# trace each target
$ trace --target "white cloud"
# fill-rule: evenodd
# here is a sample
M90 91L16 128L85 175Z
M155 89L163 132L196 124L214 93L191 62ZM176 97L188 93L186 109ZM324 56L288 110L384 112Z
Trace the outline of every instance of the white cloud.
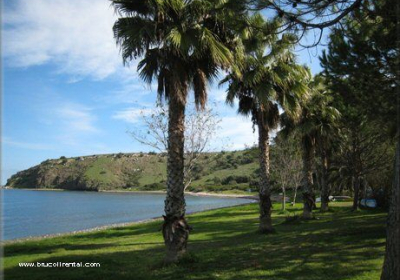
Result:
M236 150L245 148L246 145L251 146L257 142L257 128L253 134L252 122L250 118L246 118L242 116L231 116L227 117L223 117L220 125L220 129L218 133L217 132L218 137L228 139L228 150Z
M151 109L146 109L130 108L126 108L128 109L121 110L115 113L112 117L114 119L122 120L129 123L137 123L142 121L142 116L150 114L153 110Z
M60 107L55 109L55 113L59 120L59 124L70 132L67 134L73 134L82 132L87 133L95 133L100 131L94 126L95 117L92 113L90 108L78 104L72 103L64 104Z
M226 88L222 88L214 87L209 90L209 95L210 99L215 101L218 102L225 102L227 94L226 92Z
M54 146L46 144L38 143L32 143L28 142L16 141L11 138L7 137L3 137L2 140L2 144L11 146L19 148L34 150L53 150L54 148Z
M113 37L112 27L117 17L108 0L74 0L70 1L60 0L19 0L4 7L3 16L3 54L7 62L14 66L26 67L48 63L55 64L60 72L74 76L71 81L87 76L97 79L102 79L116 72L118 68L122 68L122 60Z
M97 97L96 96L95 100L103 104L111 105L124 104L135 104L139 106L145 107L150 106L148 107L154 106L154 102L148 102L148 100L155 100L157 95L155 88L147 85L143 82L137 79L135 81L125 82L120 89L105 94Z

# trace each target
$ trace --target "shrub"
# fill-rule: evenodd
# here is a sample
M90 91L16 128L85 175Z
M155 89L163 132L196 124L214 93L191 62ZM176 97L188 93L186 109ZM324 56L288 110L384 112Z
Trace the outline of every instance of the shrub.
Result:
M140 188L143 190L147 190L149 191L156 190L164 190L165 188L165 184L163 183L156 183L158 182L155 183L147 184Z
M227 183L230 185L236 185L237 183L237 181L235 180L231 180Z
M137 172L132 172L134 173L127 174L127 179L125 188L139 187L140 183L139 182L140 177L141 179L141 174Z
M249 177L245 176L238 176L232 175L227 177L226 177L222 180L221 184L224 185L240 183L248 183L249 181Z
M213 180L214 184L218 185L221 184L222 180L218 177L214 177Z
M239 162L241 163L239 164L248 164L253 162L254 160L255 159L248 156L245 157L242 157Z

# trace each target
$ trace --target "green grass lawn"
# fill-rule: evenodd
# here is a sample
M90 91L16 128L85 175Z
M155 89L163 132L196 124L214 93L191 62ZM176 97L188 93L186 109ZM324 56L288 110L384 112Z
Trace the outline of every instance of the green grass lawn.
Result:
M349 203L332 203L332 210L324 215L316 212L317 220L284 223L286 214L279 214L280 205L274 206L274 222L277 233L265 236L257 233L258 208L256 204L220 209L189 215L188 220L193 229L189 242L190 256L177 265L163 266L164 247L160 229L161 221L157 221L87 233L7 244L4 248L4 269L5 279L169 279L233 279L237 280L258 279L333 279L342 280L379 279L384 254L385 236L385 213L378 210L363 210L351 212ZM96 262L101 264L101 268L20 268L18 262ZM289 206L290 212L300 213L300 204L294 208Z

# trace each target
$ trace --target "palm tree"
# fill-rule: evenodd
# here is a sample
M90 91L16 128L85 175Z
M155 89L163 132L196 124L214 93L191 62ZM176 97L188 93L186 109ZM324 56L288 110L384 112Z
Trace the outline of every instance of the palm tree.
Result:
M324 88L323 80L321 76L316 76L311 86L317 93L309 100L307 105L310 111L308 115L309 119L309 130L314 130L315 132L310 132L309 134L315 135L316 145L320 159L320 168L321 202L321 212L328 211L329 197L329 182L330 156L334 143L334 141L337 137L339 131L338 124L338 120L340 117L340 112L331 104L333 99Z
M284 125L283 134L294 133L300 134L301 139L303 168L302 182L303 208L302 218L307 219L312 218L312 211L315 207L315 198L313 172L316 152L317 148L321 161L321 203L322 201L321 211L327 211L329 199L328 177L329 161L328 157L330 147L337 131L337 121L340 116L339 111L331 105L332 98L324 90L321 76L316 76L309 86L311 90L311 96L308 100L303 100L301 116L299 120L295 121L285 116L282 117Z
M253 29L246 32L243 41L245 54L236 61L238 71L232 71L220 82L229 84L227 91L227 102L232 105L238 98L238 113L251 116L253 123L258 129L260 155L259 159L260 169L259 195L260 211L260 217L259 232L264 233L273 232L271 216L272 205L270 196L271 192L270 185L269 134L270 130L277 127L279 120L279 106L294 117L299 109L299 99L307 93L306 81L309 76L308 70L296 64L290 49L294 40L294 36L286 35L279 39L271 30L276 24L275 22L269 23L265 22L261 15L255 14L250 20ZM267 34L259 30L268 30Z
M185 254L190 228L185 218L184 177L184 132L185 106L188 98L189 88L193 89L195 102L198 109L203 109L207 99L207 83L216 77L220 69L228 69L233 59L230 49L234 47L235 34L228 29L226 17L232 16L227 8L229 1L173 0L160 1L156 0L112 0L112 4L120 16L113 26L115 39L120 46L124 64L137 58L141 58L138 66L139 76L150 85L154 78L158 83L157 90L159 99L166 98L169 107L168 136L167 191L165 202L165 213L163 227L163 235L167 251L165 262L175 262ZM237 18L241 13L233 12Z

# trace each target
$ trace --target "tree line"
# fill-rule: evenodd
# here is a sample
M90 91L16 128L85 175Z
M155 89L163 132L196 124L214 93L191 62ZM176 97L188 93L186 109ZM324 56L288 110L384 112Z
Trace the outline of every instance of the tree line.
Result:
M120 48L124 64L139 58L138 75L147 83L156 83L159 101L166 100L168 117L166 141L168 158L164 223L162 233L167 247L165 262L176 262L185 254L191 228L185 218L185 112L189 94L193 92L195 105L199 111L206 109L208 84L215 80L227 86L226 99L228 104L238 103L238 113L249 116L258 133L259 163L259 231L266 234L274 231L271 215L270 131L280 126L277 142L291 141L300 148L301 166L300 184L303 201L302 219L313 219L317 184L321 194L321 211L329 210L329 196L335 188L351 187L354 199L353 210L357 210L360 192L370 186L385 187L393 181L391 188L384 188L389 196L386 254L381 279L399 279L399 273L399 121L396 117L399 99L399 3L393 0L375 1L364 0L346 1L305 1L193 0L189 1L179 0L111 0L120 16L114 26L114 36ZM327 51L321 57L322 72L313 77L308 68L295 62L294 48L306 31L331 28ZM260 11L271 10L275 13L267 18ZM284 182L290 175L281 177L282 189L285 193ZM220 73L226 76L219 80Z

